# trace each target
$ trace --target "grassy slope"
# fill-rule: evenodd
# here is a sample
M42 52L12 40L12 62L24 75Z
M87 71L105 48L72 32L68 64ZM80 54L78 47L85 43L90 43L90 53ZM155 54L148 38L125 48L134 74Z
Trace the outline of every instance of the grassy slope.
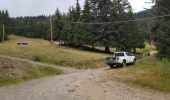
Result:
M6 44L0 44L0 55L6 55L23 58L26 59L48 63L53 64L65 66L68 66L82 68L96 68L106 66L103 61L105 58L106 57L111 55L95 53L86 51L82 51L74 49L69 48L65 48L56 46L51 46L48 41L43 40L39 39L30 39L22 37L15 36L11 35L10 37L9 35L9 40L4 43ZM16 43L21 41L24 41L29 43L29 46L17 46Z
M118 69L114 69L109 71L109 74L113 77L119 80L131 83L134 85L138 85L148 87L156 90L170 92L170 62L161 61L155 57L151 57L153 58L147 58L143 60L142 60L137 64L133 66L130 66L126 68Z
M43 77L47 76L56 75L62 74L62 71L51 67L40 66L36 66L26 62L16 61L16 60L0 58L0 87L6 85L8 85L20 82L25 81L32 79Z

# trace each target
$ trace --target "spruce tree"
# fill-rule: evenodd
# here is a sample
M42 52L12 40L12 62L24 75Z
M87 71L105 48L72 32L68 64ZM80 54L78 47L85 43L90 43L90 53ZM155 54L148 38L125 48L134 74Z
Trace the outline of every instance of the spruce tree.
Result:
M1 38L3 38L3 34L1 33L3 33L3 29L2 25L8 26L9 24L10 26L10 19L9 14L7 10L4 10L0 11L0 41L1 43L3 39ZM8 31L5 31L5 34L4 39L7 40Z
M95 42L95 36L93 31L94 29L93 30L93 25L87 24L83 24L81 25L82 27L82 33L83 33L81 37L82 37L82 41L84 45L85 44L92 46L92 48L94 48ZM92 17L91 13L92 9L90 8L92 8L90 4L90 0L85 0L84 7L83 12L82 10L81 21L84 23L88 23L92 22Z
M111 9L110 11L111 4L111 0L98 0L97 3L98 17L98 21L101 22L109 22L109 18L111 14ZM99 34L100 32L99 36L100 34L99 38L100 36L99 40L101 44L105 47L105 51L108 52L110 52L109 46L110 48L109 38L109 34L105 31L108 31L107 26L108 25L102 24L100 27L100 31Z
M75 0L77 1L76 4L76 12L75 19L78 21L80 18L81 12L81 8L79 2L79 0Z
M61 35L62 26L61 22L62 24L61 17L62 17L60 12L58 8L57 9L54 16L55 16L54 20L55 19L54 21L56 22L53 23L54 27L54 40L59 40L60 35Z
M157 41L158 53L161 58L166 58L170 59L170 17L167 16L161 19L158 19L157 22L158 23L160 24L158 28L157 29ZM156 5L155 7L156 15L160 16L161 15L165 15L170 13L170 1L168 0L156 0Z

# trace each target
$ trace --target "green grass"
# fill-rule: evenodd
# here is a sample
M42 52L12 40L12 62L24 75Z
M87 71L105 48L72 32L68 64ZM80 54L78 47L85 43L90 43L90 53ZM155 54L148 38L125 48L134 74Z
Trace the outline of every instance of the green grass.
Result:
M15 84L19 82L20 82L20 80L10 77L0 77L0 87L7 85Z
M50 45L50 42L45 40L39 39L33 39L22 37L12 35L8 37L10 39L3 44L1 42L0 47L0 55L7 55L22 58L31 60L41 62L58 65L71 67L82 68L95 68L104 67L106 66L104 62L103 62L106 57L112 55L106 54L97 53L93 52L80 50L71 48L61 47L57 45ZM24 41L29 43L29 45L27 46L18 46L16 43L22 41Z
M0 87L6 85L14 84L17 83L33 79L35 79L48 76L52 76L59 75L63 73L61 70L46 66L36 66L26 62L16 61L16 60L0 58ZM4 67L5 66L7 67Z
M33 67L26 70L26 75L23 76L22 79L26 80L38 78L47 76L51 76L58 75L62 74L62 71L60 70L56 70L55 68L49 67L45 67L42 66L38 67Z
M138 63L136 65L127 67L128 68L116 69L110 70L109 73L112 77L125 82L132 83L134 85L138 85L146 87L157 90L161 91L170 92L170 62L166 61L166 62L156 58L157 57L153 57L149 58L146 58L142 60Z

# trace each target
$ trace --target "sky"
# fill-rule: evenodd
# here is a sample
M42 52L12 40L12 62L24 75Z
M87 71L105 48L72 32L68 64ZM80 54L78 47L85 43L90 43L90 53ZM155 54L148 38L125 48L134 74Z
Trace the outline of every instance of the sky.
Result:
M71 6L75 6L76 2L76 0L0 0L0 10L8 10L11 17L24 16L31 16L46 15L50 15L54 14L55 10L58 8L59 8L61 12L67 12L69 7ZM129 0L133 8L134 13L135 12L138 12L144 10L144 8L150 8L148 7L152 6L144 2L148 2L151 0ZM79 0L79 1L82 7L83 3L84 5L84 0Z

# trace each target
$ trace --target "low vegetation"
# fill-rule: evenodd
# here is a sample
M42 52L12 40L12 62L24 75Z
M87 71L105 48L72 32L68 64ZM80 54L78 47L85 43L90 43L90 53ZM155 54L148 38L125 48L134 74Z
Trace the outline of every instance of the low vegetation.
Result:
M112 55L102 53L98 53L87 51L77 49L62 47L59 46L54 44L52 47L49 43L49 41L38 39L33 39L15 36L14 35L10 35L12 36L9 36L9 40L4 43L5 44L0 44L0 55L5 55L17 57L31 60L41 62L57 65L72 67L81 68L97 68L106 66L104 62L105 57L110 56ZM27 46L20 46L16 44L21 41L24 41L29 43L29 45Z
M6 85L8 85L20 82L25 81L32 79L34 79L47 76L57 75L62 74L62 71L51 67L44 66L40 66L29 64L31 63L24 62L8 59L0 58L0 87Z
M140 61L136 65L127 67L126 68L118 69L109 70L109 73L112 77L125 82L132 83L132 85L138 85L143 86L157 90L161 91L170 92L170 62L166 61L168 60L162 60L156 58L156 57L152 57L150 58L146 58Z

